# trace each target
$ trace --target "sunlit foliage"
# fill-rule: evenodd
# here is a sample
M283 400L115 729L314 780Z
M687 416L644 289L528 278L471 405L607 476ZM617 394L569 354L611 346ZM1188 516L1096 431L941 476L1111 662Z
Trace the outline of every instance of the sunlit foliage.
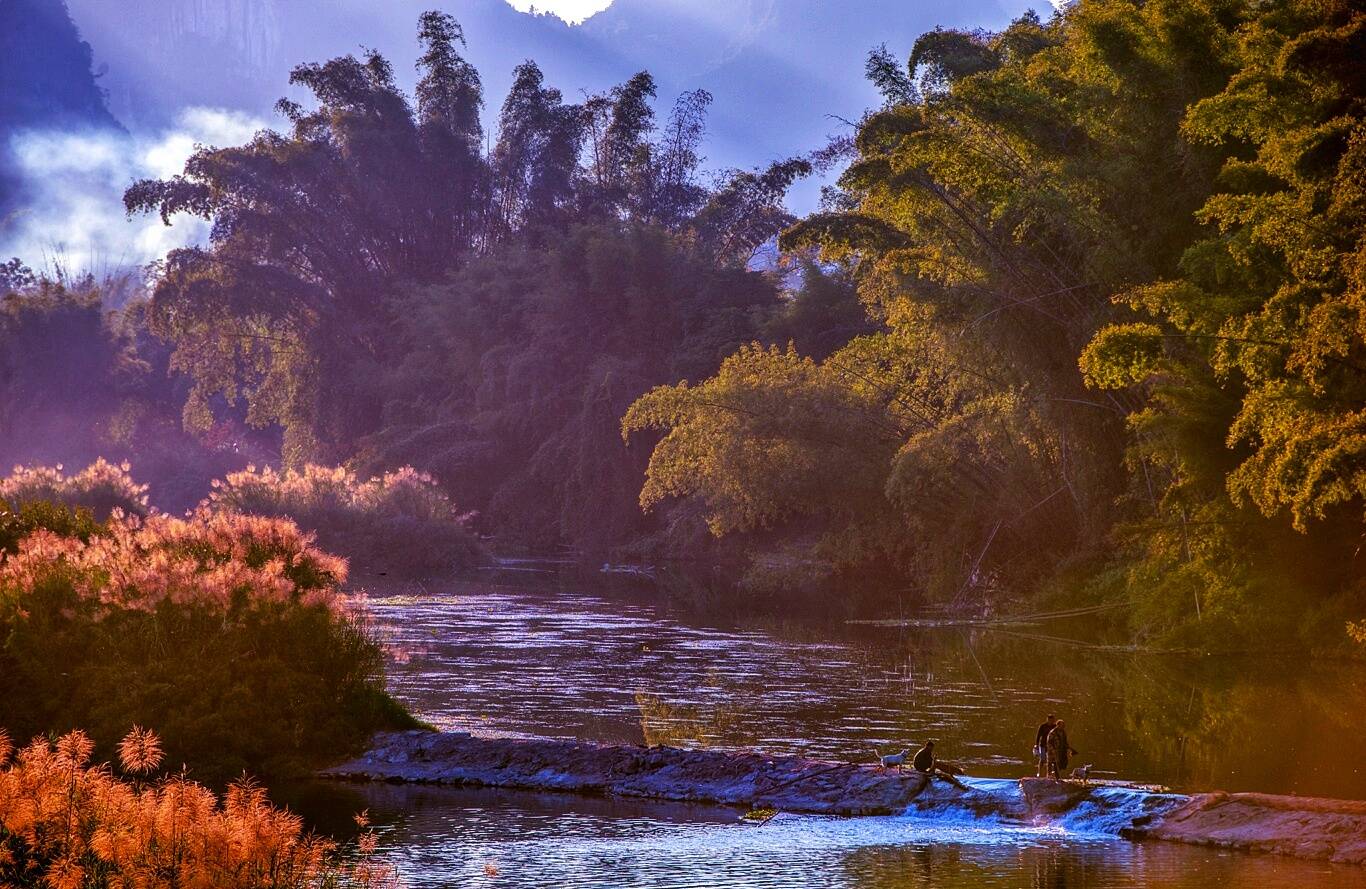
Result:
M246 515L286 517L318 535L323 545L361 563L412 576L440 574L479 563L483 554L469 524L472 517L457 510L432 477L408 467L363 481L342 467L330 468L309 464L299 471L251 467L215 482L205 506L214 511Z
M263 788L241 778L221 796L180 774L152 777L161 759L159 741L153 733L136 728L120 743L121 778L111 766L91 764L94 742L79 729L52 741L41 737L15 752L7 736L0 731L0 885L79 889L83 887L145 887L149 889L387 889L398 885L393 869L372 859L376 835L363 832L354 851L305 833L300 817L271 805Z
M1154 509L1174 527L1166 533L1138 525L1145 559L1136 566L1135 584L1161 590L1192 569L1205 576L1188 585L1184 595L1274 612L1302 586L1326 588L1360 573L1352 568L1366 492L1361 456L1366 435L1366 317L1360 273L1366 206L1361 52L1366 51L1366 16L1351 4L1302 2L1272 6L1228 34L1225 53L1236 69L1221 91L1190 105L1179 127L1189 145L1222 157L1222 167L1195 218L1205 226L1162 280L1119 292L1116 301L1148 320L1101 329L1083 357L1083 369L1097 386L1138 385L1149 405L1129 419L1137 438L1129 459L1163 486ZM1304 537L1286 539L1283 514ZM1285 573L1289 564L1301 567L1299 576Z
M828 561L850 597L876 598L890 578L917 578L921 591L960 602L998 587L1002 553L1009 553L1018 577L1040 569L1057 544L1023 524L1002 519L1046 510L1061 492L1049 490L1047 468L1057 455L1030 448L1039 437L1038 419L990 379L990 368L942 341L930 325L907 318L891 332L858 337L819 363L790 349L750 346L725 361L717 375L696 386L659 387L636 402L623 420L624 434L655 428L667 433L652 455L640 503L649 509L672 497L701 497L711 531L717 535L784 528L812 538L815 545L806 555ZM771 552L754 559L757 574L772 574L792 559ZM974 550L963 542L986 539L992 551Z
M147 486L133 481L129 463L113 464L101 458L78 473L66 476L63 465L16 467L10 475L0 480L0 500L17 507L36 502L48 502L89 509L101 520L108 518L115 508L126 514L145 514L147 509Z
M374 53L297 67L292 78L314 101L280 103L289 132L262 132L246 145L197 151L178 177L137 183L124 196L130 212L193 213L214 222L208 245L172 252L154 272L154 297L112 317L90 295L6 265L0 353L7 382L0 422L29 429L49 390L77 394L80 377L117 380L81 406L122 442L143 441L172 400L201 440L234 455L255 444L242 423L283 435L269 459L308 476L310 462L376 473L404 464L432 474L500 540L541 549L570 544L595 561L631 548L704 560L745 550L747 595L811 586L839 603L899 600L993 609L1042 592L1121 603L1136 638L1222 647L1343 645L1345 622L1366 612L1359 557L1366 488L1366 310L1363 306L1363 12L1344 0L1081 0L1044 19L1029 12L998 33L936 29L905 48L905 63L882 47L866 63L883 104L823 152L709 180L700 172L708 94L687 92L656 118L657 83L644 71L605 93L571 103L531 62L518 66L491 136L482 130L482 87L455 20L436 12L421 16L418 89L405 96L386 60ZM816 214L793 225L781 202L795 179L840 158L853 160ZM751 269L757 251L779 231L788 257L764 274ZM71 364L52 360L47 341L85 343ZM358 553L384 535L366 533L338 547ZM10 516L10 534L51 518ZM161 370L190 388L169 398Z
M822 363L770 350L746 349L706 382L654 391L627 414L627 429L664 429L642 497L647 507L670 495L702 500L717 533L770 527L793 539L821 540L818 552L884 553L889 539L917 555L891 560L910 589L985 600L1031 592L1052 575L1091 578L1088 593L1127 602L1135 633L1229 646L1322 643L1328 614L1362 593L1351 581L1366 477L1359 464L1366 342L1360 287L1363 14L1348 3L1137 2L1091 0L1066 6L1047 22L1029 13L999 33L936 30L918 39L903 69L885 48L872 54L867 70L886 102L859 126L852 164L822 211L790 228L782 242L851 265L863 301L886 328L884 373L841 380L839 367L860 367L843 349ZM943 404L924 427L891 422L884 445L851 458L858 379L898 394L927 374ZM934 528L958 535L958 557L933 544Z
M0 557L0 694L7 703L0 717L11 731L32 734L86 725L101 744L111 744L134 724L161 726L169 755L207 777L221 780L249 769L258 775L288 773L362 745L372 730L412 722L383 691L383 654L358 612L339 594L347 565L317 547L289 520L204 512L182 519L156 513L140 519L116 513L105 525L92 528L57 511L19 540L13 552Z
M1366 16L1334 4L1295 4L1250 25L1238 36L1243 67L1224 92L1193 107L1183 126L1191 140L1229 147L1218 193L1210 197L1199 216L1218 230L1186 251L1182 280L1155 285L1126 297L1131 304L1170 323L1174 338L1203 340L1202 354L1220 379L1235 382L1244 392L1227 436L1232 445L1247 445L1250 453L1230 477L1230 491L1268 513L1287 508L1301 531L1338 504L1362 499L1366 483L1355 454L1362 448L1361 414L1366 407L1366 326L1359 273L1365 201L1362 178L1366 155L1358 52L1366 42Z

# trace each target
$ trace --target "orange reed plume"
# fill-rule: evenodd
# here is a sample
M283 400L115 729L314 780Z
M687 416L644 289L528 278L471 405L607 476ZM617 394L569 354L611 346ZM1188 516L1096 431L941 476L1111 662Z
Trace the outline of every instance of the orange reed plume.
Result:
M30 590L54 575L67 578L82 598L111 610L126 609L153 612L161 602L226 609L236 594L244 593L257 602L324 604L340 610L335 587L347 577L346 561L317 549L310 537L286 519L200 512L184 519L157 513L143 519L114 512L105 533L84 541L40 529L20 541L18 553L0 561L0 589Z
M135 726L118 745L119 758L124 771L135 774L146 774L156 769L161 763L163 756L160 741L156 734L150 730Z
M398 885L394 869L373 859L378 844L373 832L367 831L352 850L306 833L298 816L270 804L263 789L245 779L231 786L223 797L178 774L145 785L117 779L107 765L88 766L92 745L87 735L77 730L52 743L38 738L14 755L7 737L0 736L0 886L44 885L58 889L76 889L89 885L138 887L146 889L390 889ZM150 772L161 758L160 741L150 730L136 728L120 743L120 757L128 771Z

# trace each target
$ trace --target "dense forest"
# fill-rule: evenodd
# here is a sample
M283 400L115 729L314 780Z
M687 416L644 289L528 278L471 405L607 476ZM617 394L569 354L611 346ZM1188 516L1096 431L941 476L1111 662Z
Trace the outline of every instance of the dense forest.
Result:
M1366 615L1361 548L1366 487L1366 83L1366 15L1344 0L1252 4L1243 0L1084 0L1044 21L1029 13L999 33L934 30L917 40L904 61L884 47L865 61L885 100L848 137L762 169L708 174L703 156L708 94L692 91L661 107L648 73L572 103L530 61L519 67L491 134L480 124L484 95L455 20L436 12L421 16L419 82L410 98L378 53L298 66L290 79L316 100L278 104L289 126L240 146L200 149L176 178L135 183L124 197L129 213L195 214L213 222L208 244L174 251L151 269L147 298L111 298L104 281L43 279L16 261L6 265L0 327L0 456L12 462L128 458L156 504L178 511L206 496L208 481L248 463L344 465L364 477L410 465L433 475L499 551L569 549L591 564L623 558L658 563L663 586L771 609L799 599L869 615L929 605L1005 611L1047 602L1112 606L1132 638L1160 645L1336 649L1349 643L1348 621ZM798 177L843 167L818 213L796 220L783 202Z
M817 362L790 350L749 348L701 384L655 390L631 408L624 428L668 430L654 456L642 500L648 504L674 494L702 500L713 529L723 533L803 520L832 570L901 574L914 587L958 603L1043 587L1131 605L1132 630L1139 635L1273 646L1330 641L1341 633L1341 612L1361 608L1363 375L1363 185L1362 67L1366 17L1346 3L1154 3L1078 3L1047 23L1026 16L1000 34L934 31L918 40L904 69L887 52L874 53L867 68L887 99L858 129L854 158L828 208L785 232L785 248L818 247L827 260L852 263L862 301L884 327Z

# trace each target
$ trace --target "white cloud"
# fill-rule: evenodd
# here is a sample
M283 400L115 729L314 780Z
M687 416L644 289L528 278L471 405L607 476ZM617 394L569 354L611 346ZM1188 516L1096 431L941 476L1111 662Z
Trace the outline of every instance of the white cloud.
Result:
M571 24L579 24L596 13L603 11L612 5L613 0L506 0L509 4L519 11L524 12L536 11L553 14Z
M77 273L88 270L99 271L127 265L141 265L165 255L169 249L203 241L209 232L207 221L181 215L165 227L157 215L126 217L122 202L123 189L140 178L166 178L181 172L185 161L198 145L222 147L243 144L266 124L243 113L207 108L190 108L181 113L172 129L160 133L126 135L97 132L25 131L14 136L10 145L27 193L24 208L0 224L0 259L16 256L38 269L58 263Z

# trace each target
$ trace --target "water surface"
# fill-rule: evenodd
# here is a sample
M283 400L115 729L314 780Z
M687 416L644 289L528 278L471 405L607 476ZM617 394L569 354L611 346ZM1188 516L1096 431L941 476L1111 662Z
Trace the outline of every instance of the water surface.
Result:
M908 889L912 887L1042 889L1209 889L1213 887L1340 889L1366 885L1366 870L1162 843L1139 844L1054 829L887 817L848 819L782 816L760 827L738 824L732 811L704 807L499 791L381 786L362 787L363 800L381 826L382 839L409 885L439 887L687 887L767 889Z
M1009 633L845 627L738 628L700 625L655 604L565 591L500 588L489 585L428 594L371 597L373 613L406 662L391 665L390 687L421 716L442 728L514 735L743 748L872 762L873 750L892 751L936 738L941 754L985 776L1019 776L1026 767L1035 727L1050 710L1066 718L1079 763L1094 763L1094 773L1188 790L1222 789L1366 799L1366 668L1359 664L1173 657L1096 651Z
M1066 716L1080 763L1094 763L1095 773L1189 791L1216 788L1366 799L1366 671L1359 665L1198 660L1091 650L1029 635L960 630L910 631L881 628L730 626L701 623L648 601L569 590L460 584L447 589L371 596L373 615L401 655L391 667L391 690L422 717L442 728L498 734L752 749L860 761L934 737L941 751L982 778L1013 778L1026 773L1034 727L1047 710ZM606 886L1029 887L1232 886L1366 886L1366 870L1162 844L1129 844L1091 824L1047 825L977 822L950 812L888 818L838 819L783 816L761 827L739 825L732 810L490 791L380 786L359 788L349 805L370 807L409 885Z

